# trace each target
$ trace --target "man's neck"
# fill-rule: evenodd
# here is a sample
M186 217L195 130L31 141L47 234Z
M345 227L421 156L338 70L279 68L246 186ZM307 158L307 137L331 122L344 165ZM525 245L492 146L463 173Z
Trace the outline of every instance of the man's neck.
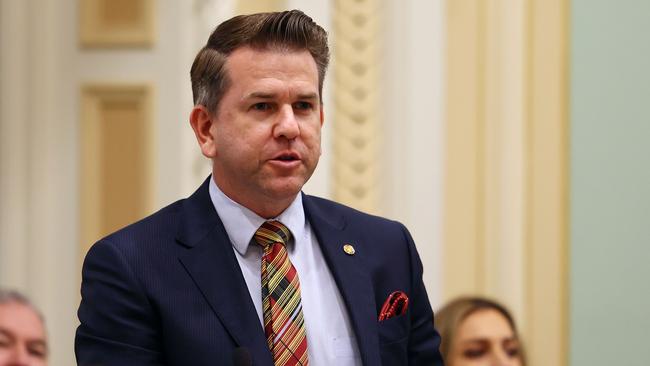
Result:
M291 197L281 198L256 195L237 194L232 190L230 190L222 185L215 179L213 174L212 178L221 192L233 201L245 207L264 219L272 219L277 217L287 209L295 199L300 192Z

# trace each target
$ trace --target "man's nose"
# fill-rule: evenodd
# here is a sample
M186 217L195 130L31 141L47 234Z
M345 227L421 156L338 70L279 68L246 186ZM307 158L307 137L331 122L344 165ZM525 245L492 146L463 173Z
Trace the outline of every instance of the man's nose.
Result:
M283 105L278 114L277 120L274 129L273 133L275 138L279 138L283 137L289 140L292 140L299 136L300 132L299 126L292 105Z

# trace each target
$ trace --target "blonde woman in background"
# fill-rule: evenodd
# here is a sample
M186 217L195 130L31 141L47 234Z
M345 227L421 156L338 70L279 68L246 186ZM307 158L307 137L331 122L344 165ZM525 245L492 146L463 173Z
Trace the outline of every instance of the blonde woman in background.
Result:
M442 341L440 350L447 366L526 366L522 344L512 317L505 307L493 301L477 297L464 297L452 301L436 312L435 325L441 336Z

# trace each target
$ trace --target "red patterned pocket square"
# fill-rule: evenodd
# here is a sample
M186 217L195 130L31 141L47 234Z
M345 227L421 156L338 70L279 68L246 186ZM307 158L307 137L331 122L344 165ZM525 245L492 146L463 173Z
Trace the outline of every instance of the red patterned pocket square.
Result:
M409 301L408 297L404 292L400 291L395 291L389 295L382 307L379 316L379 321L381 321L397 316L405 314L407 310Z

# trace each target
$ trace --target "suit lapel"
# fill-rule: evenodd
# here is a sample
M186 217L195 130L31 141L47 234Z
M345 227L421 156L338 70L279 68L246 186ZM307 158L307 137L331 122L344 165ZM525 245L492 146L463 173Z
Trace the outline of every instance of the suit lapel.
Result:
M247 348L255 360L255 364L273 365L272 357L267 345L264 333L225 229L212 204L208 191L208 180L189 198L184 202L183 220L179 228L177 240L189 250L178 258L181 263L196 284L203 296L238 346Z
M372 283L363 263L364 248L370 248L364 244L358 234L346 229L346 223L344 218L340 216L333 216L328 212L323 211L314 198L303 195L303 203L306 215L312 229L315 233L324 256L345 302L347 309L356 337L364 365L381 365L377 327L377 319L375 299ZM343 244L351 244L358 250L354 256L346 254L343 250Z

